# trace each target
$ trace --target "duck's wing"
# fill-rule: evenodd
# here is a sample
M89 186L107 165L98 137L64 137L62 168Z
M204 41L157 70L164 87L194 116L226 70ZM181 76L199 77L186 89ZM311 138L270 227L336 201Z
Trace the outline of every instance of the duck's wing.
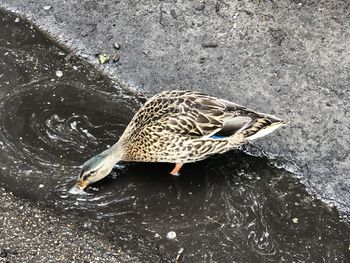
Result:
M149 100L135 115L130 124L129 130L135 135L145 129L152 129L152 132L161 133L165 131L191 137L204 138L213 138L228 137L241 131L250 130L246 133L247 137L254 134L257 130L276 122L282 121L273 116L257 112L229 101L213 97L194 91L182 91L174 90L172 91L165 91L158 94Z
M226 100L220 99L196 92L192 91L170 91L168 92L163 92L150 101L149 106L154 105L156 101L158 106L154 107L161 112L159 120L157 122L162 128L178 134L208 138L214 138L227 137L244 130L250 130L250 133L246 132L247 137L254 134L255 130L272 124L272 123L282 121L270 115L259 113L255 111Z

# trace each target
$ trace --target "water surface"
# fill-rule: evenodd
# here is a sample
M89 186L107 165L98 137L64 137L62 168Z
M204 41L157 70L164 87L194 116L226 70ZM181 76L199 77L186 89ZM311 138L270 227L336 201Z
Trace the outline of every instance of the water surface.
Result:
M102 233L123 248L145 260L155 255L166 260L175 259L179 250L184 248L181 259L186 262L346 262L349 258L350 230L349 225L340 221L336 209L328 206L308 194L296 175L284 169L286 165L272 161L260 154L252 157L252 150L235 151L194 164L185 166L180 177L169 176L172 165L126 163L117 165L110 176L88 188L85 195L77 196L67 194L80 170L79 166L88 158L116 142L140 104L134 96L98 73L90 66L76 58L68 56L68 52L56 46L28 24L20 21L13 15L0 13L0 160L2 164L0 174L2 183L16 194L52 207L62 215L70 213L81 219L83 228ZM165 237L170 230L177 234L176 239L170 240Z

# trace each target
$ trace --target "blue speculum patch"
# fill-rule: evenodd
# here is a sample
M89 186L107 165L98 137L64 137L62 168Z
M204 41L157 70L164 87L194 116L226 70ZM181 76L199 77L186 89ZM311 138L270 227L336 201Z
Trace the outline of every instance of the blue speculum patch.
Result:
M213 139L222 139L226 136L214 135L209 138Z

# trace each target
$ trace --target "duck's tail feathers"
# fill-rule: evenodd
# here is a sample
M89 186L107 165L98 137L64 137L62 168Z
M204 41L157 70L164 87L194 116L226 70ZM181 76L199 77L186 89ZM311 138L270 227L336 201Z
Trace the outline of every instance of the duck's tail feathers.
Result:
M276 116L264 114L261 117L254 120L253 123L241 131L242 135L249 141L257 139L266 136L266 135L271 133L282 126L286 125L290 122L288 121L282 120L275 117Z

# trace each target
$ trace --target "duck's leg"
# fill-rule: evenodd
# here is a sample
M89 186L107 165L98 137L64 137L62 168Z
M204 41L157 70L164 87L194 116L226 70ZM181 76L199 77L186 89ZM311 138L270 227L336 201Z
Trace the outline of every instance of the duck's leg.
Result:
M180 175L179 171L183 165L182 163L176 163L174 169L169 173L174 176L178 176Z

